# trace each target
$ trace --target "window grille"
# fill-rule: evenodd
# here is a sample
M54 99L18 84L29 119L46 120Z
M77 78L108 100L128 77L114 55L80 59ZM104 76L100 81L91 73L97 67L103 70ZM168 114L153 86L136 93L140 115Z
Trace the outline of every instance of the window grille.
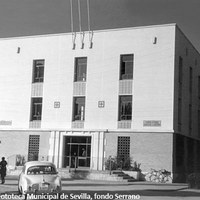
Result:
M28 156L28 161L38 160L39 151L40 135L30 135L29 137L29 141Z
M118 158L123 159L121 160L126 161L127 157L128 159L130 155L130 137L119 136L118 139L118 147L117 154Z

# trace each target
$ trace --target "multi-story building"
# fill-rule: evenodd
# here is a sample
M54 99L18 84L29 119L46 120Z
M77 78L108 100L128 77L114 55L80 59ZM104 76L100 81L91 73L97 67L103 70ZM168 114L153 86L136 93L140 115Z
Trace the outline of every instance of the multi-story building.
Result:
M96 170L103 170L106 159L110 156L119 156L123 159L130 157L139 163L143 172L148 172L150 168L165 169L172 172L175 178L183 179L186 174L200 170L200 55L176 24L151 26L77 33L58 34L11 38L4 38L0 40L1 71L0 76L0 155L6 157L10 163L14 160L24 156L24 160L39 159L47 159L53 161L59 168L72 167L74 155L78 158L77 163L78 167L83 167Z

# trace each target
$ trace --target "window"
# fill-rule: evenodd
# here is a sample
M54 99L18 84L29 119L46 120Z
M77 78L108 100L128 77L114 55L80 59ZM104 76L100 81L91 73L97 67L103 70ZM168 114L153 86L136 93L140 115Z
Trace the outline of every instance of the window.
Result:
M74 101L72 102L74 102L73 111L73 121L79 120L84 121L85 115L85 97L74 97Z
M37 120L41 120L42 112L42 98L32 98L31 105L31 118L30 120L32 121Z
M182 121L182 100L180 97L178 100L178 131L180 132L181 131Z
M198 136L200 139L200 110L198 110Z
M186 56L188 56L189 52L188 48L186 48L185 51Z
M120 96L119 99L119 121L126 120L131 120L132 118L132 96Z
M195 66L197 66L198 62L196 58L195 61Z
M198 97L200 101L200 76L198 76Z
M178 92L180 99L182 96L182 86L183 72L183 61L182 57L179 57L179 69L178 84Z
M190 103L189 108L189 135L193 134L192 133L192 106Z
M179 95L178 100L178 129L179 133L181 131L182 121L182 88L183 72L183 59L180 55L179 58L179 67L178 82L179 86L178 91Z
M75 82L82 81L86 81L87 65L87 59L86 57L83 57L79 58L75 58L75 67L74 80Z
M120 62L120 80L129 79L133 79L133 54L128 54L130 55L121 55Z
M190 75L189 80L189 89L191 95L192 93L192 89L193 75L193 71L191 66L189 69L189 77Z
M182 84L182 80L183 68L183 61L182 57L179 57L179 84Z
M55 174L57 173L55 167L48 165L38 165L36 166L32 166L27 169L27 174L30 175L36 175L51 174Z
M130 137L123 137L119 136L118 139L118 146L117 153L117 157L122 160L125 161L129 158L130 154Z
M40 135L29 135L29 141L28 156L28 161L38 160L39 148L40 139Z
M33 63L33 83L39 82L43 82L44 78L44 60L34 60Z

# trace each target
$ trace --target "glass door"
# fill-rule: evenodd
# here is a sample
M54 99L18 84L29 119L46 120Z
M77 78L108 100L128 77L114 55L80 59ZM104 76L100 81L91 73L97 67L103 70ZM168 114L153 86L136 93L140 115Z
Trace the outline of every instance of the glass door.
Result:
M66 137L65 138L65 143L64 162L64 167L77 168L83 167L88 168L90 167L90 163L91 147L91 137L73 136L68 136Z

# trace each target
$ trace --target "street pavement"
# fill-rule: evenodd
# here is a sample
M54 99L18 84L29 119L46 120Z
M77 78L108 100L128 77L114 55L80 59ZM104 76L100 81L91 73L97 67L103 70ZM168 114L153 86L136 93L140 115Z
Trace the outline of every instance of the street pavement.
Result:
M200 199L200 190L193 189L189 189L187 184L165 184L145 182L117 182L109 181L87 180L64 179L62 182L63 195L63 199L89 199L93 200L100 199L107 199L111 200L118 199L134 199L147 200L145 199L152 200L170 200L168 199L179 200L185 199L187 200ZM0 185L0 199L10 199L4 195L6 194L18 194L17 187L18 182L17 177L8 176L4 185Z

